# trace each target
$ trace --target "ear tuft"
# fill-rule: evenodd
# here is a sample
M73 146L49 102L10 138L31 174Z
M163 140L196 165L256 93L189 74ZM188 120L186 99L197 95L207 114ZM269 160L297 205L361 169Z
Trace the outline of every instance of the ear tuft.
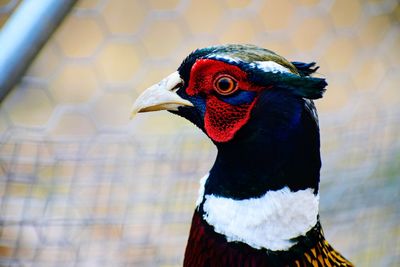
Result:
M304 77L303 76L303 80L299 83L302 83L298 86L290 88L294 93L304 98L311 99L317 99L322 98L324 93L325 93L327 84L326 80L324 78Z
M294 65L301 76L309 76L314 73L319 69L319 67L318 65L317 67L315 62L308 63L293 61L294 62L290 62Z
M271 86L274 88L290 91L293 94L297 96L309 99L316 99L321 98L326 90L327 83L324 78L319 78L308 76L316 71L318 67L313 68L315 65L315 63L298 63L296 67L298 68L299 74L287 73L281 73L265 72L261 70L248 68L246 70L249 74L249 79L254 83L258 85L264 85L267 87Z
M290 91L295 95L305 98L310 99L317 99L321 98L326 90L327 83L324 78L318 78L307 76L300 76L293 74L281 74L280 80L281 80L277 86L279 88Z

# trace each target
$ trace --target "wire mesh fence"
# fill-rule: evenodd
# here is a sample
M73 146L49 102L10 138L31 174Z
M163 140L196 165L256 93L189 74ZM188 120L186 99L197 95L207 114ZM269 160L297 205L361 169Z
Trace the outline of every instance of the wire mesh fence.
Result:
M193 143L193 138L188 136L172 137L169 141L152 138L136 140L125 136L114 140L101 137L85 143L36 140L15 140L2 147L2 159L7 177L2 182L2 265L7 266L75 266L117 266L121 265L152 266L178 263L180 252L184 249L185 237L197 190L196 172L205 169L204 163L211 161L209 145L198 142ZM191 146L202 154L186 157L176 150L185 146Z
M320 70L330 84L325 98L317 103L320 113L323 165L321 181L320 213L326 236L331 243L358 266L398 266L400 262L400 130L400 94L397 90L400 80L400 34L399 27L400 9L398 1L287 0L283 1L199 1L195 0L143 1L85 0L79 2L37 57L22 80L2 103L0 111L0 266L180 266L198 189L198 180L208 171L215 157L215 148L200 132L187 122L170 114L145 114L129 122L129 106L140 91L176 69L181 60L193 49L211 44L232 42L253 43L276 51L291 60L318 61ZM0 1L0 26L4 23L19 1Z

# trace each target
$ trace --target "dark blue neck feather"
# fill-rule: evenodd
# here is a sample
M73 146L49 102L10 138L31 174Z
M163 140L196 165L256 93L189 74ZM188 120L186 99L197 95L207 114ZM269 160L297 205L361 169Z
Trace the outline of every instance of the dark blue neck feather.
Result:
M216 143L218 150L217 158L211 170L205 188L205 193L238 199L244 199L261 196L270 190L277 190L287 186L293 191L309 188L313 188L315 193L318 193L319 173L321 165L320 152L319 128L309 109L305 108L305 100L299 97L291 95L283 90L274 89L263 93L259 98L252 112L251 118L245 126L239 130L232 141L225 143Z

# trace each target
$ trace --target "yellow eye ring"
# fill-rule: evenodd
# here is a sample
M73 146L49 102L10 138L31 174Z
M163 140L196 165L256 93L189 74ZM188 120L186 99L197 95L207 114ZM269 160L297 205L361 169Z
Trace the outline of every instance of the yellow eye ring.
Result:
M219 75L215 80L214 85L214 89L221 95L229 95L236 91L238 89L238 85L236 80L232 77L228 75Z

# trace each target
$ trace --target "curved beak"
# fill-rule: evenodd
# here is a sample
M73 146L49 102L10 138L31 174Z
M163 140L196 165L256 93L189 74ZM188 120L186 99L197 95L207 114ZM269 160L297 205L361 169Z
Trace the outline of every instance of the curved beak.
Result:
M182 98L175 92L183 83L183 82L177 70L165 78L158 83L152 86L147 89L137 98L132 107L131 112L131 118L133 118L137 113L141 112L145 112L163 110L178 110L178 107L183 106L194 106L191 102Z

